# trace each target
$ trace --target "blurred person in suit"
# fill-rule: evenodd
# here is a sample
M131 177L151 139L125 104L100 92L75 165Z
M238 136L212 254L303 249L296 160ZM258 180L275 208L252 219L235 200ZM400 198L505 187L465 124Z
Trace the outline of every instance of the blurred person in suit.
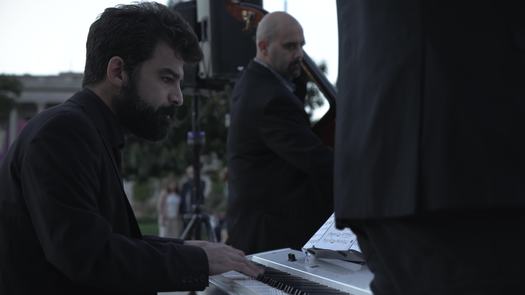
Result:
M206 183L203 179L202 175L200 175L200 185L197 192L195 176L195 174L193 166L188 166L186 169L186 177L182 185L181 194L181 202L179 210L182 219L183 225L183 231L187 228L191 220L194 215L195 206L200 206L204 204L205 198L205 192L207 189Z
M322 143L319 137L312 131L310 121L304 109L304 100L294 93L296 85L291 81L301 75L301 62L304 55L303 48L305 42L302 27L296 19L284 12L274 12L264 16L258 26L256 33L257 55L247 66L233 89L231 104L231 124L228 132L227 149L229 192L227 213L228 243L246 252L251 253L287 247L299 249L330 215L332 211L332 184L333 150Z
M499 294L513 293L525 287L522 278L525 242L519 237L525 229L525 141L522 136L525 124L525 34L524 3L517 1L477 1L473 3L453 1L352 1L340 0L337 4L339 26L339 68L336 129L334 186L336 223L338 227L350 227L357 235L360 246L374 275L371 287L374 294Z
M165 6L154 2L143 2L138 4L107 8L90 27L86 45L87 51L83 88L64 103L39 114L28 123L10 149L0 168L0 294L156 294L160 291L189 290L203 290L208 284L208 276L231 270L237 270L253 276L262 272L244 257L242 252L227 245L200 241L186 241L142 235L123 189L120 167L120 157L126 131L155 142L165 137L171 125L175 109L183 103L180 85L183 75L183 63L200 61L202 54L195 34L183 19Z

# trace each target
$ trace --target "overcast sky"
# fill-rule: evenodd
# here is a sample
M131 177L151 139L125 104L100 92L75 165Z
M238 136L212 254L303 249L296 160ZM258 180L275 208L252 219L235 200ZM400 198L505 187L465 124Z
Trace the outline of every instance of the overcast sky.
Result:
M89 26L105 8L119 4L131 3L136 1L115 0L0 0L0 73L15 74L53 75L63 72L82 72L85 60L85 43ZM334 83L337 75L337 25L335 0L263 0L263 7L269 11L284 10L286 6L288 12L298 19L304 30L306 42L305 50L316 62L325 61L328 65L328 79ZM166 0L156 1L165 4Z

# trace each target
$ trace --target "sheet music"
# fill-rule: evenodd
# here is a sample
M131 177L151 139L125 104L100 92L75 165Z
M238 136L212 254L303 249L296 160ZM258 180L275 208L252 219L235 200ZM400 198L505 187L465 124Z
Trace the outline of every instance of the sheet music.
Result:
M310 239L303 247L303 250L311 248L326 249L337 251L355 250L356 251L361 252L358 244L356 235L348 228L341 230L336 229L335 224L335 217L333 213L328 219Z

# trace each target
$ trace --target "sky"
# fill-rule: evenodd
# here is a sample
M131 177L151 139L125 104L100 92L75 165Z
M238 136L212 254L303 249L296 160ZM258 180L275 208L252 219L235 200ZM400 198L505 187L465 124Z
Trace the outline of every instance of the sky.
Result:
M90 25L105 8L121 4L131 3L136 1L114 0L0 0L0 73L8 74L55 75L62 72L83 72L85 57L85 43ZM337 58L338 54L336 5L335 0L263 0L263 7L269 11L285 10L292 15L302 24L306 41L305 50L317 64L322 61L326 62L328 67L328 79L334 84L337 77ZM167 0L158 0L157 2L167 4Z

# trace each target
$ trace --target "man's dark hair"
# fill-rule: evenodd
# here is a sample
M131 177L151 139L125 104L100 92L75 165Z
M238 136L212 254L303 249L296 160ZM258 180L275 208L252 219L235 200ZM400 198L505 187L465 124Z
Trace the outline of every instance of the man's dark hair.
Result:
M187 22L176 12L171 10L165 6L154 2L144 2L136 4L121 5L111 8L107 8L90 27L86 44L86 61L82 86L93 85L105 79L107 64L112 57L119 56L124 60L124 70L131 75L136 67L151 57L156 46L161 41L171 46L184 62L196 62L202 59L202 52L199 46L197 37Z

